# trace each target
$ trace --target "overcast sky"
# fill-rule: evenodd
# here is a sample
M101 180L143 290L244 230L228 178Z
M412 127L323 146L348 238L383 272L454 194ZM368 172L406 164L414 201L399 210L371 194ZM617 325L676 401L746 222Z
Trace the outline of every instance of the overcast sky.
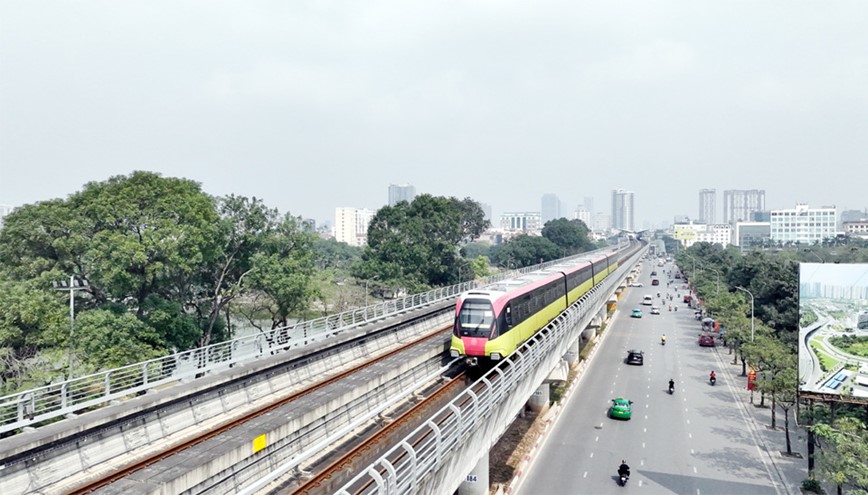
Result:
M670 221L675 214L698 217L698 189L717 188L720 219L723 190L763 188L770 208L792 208L797 201L848 209L868 208L868 2L726 1L416 1L65 1L1 0L0 5L0 204L18 205L69 195L86 183L141 169L196 180L207 193L255 196L291 214L333 221L335 206L379 207L386 202L389 183L412 183L419 193L472 198L491 205L494 212L540 210L541 194L555 192L571 211L586 195L595 197L595 210L609 212L614 187L635 191L636 223Z

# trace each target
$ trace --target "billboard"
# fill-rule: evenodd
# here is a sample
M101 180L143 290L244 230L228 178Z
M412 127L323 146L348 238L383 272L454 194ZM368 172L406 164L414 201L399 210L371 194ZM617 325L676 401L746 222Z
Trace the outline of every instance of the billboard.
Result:
M801 263L799 271L799 391L868 398L868 264L835 264Z

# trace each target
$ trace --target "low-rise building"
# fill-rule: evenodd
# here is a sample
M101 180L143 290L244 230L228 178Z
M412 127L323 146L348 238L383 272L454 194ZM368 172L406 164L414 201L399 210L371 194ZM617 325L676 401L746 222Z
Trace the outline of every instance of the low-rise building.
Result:
M807 204L799 203L792 209L770 210L770 237L772 241L788 244L813 244L836 236L836 208L832 206L811 209Z
M732 233L732 227L728 224L714 224L710 225L690 222L683 224L677 224L673 225L673 237L680 242L682 246L689 247L698 242L706 242L712 244L717 244L723 247L727 246L731 243Z
M741 248L741 250L746 250L755 247L759 247L767 244L770 239L771 226L770 222L736 222L732 234L732 244Z

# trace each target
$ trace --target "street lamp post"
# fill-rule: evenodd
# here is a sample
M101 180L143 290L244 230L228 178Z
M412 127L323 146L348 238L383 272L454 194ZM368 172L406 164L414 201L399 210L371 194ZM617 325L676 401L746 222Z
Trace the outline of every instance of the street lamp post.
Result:
M73 346L75 314L74 305L74 291L87 289L89 285L87 280L77 278L75 275L71 275L68 284L66 280L52 282L52 286L56 290L69 292L70 335L68 347L68 376L72 377L72 352Z
M716 283L716 293L719 293L720 272L720 271L712 267L707 267L710 269L715 272L717 278Z
M751 342L755 341L754 340L754 295L748 290L742 287L738 286L735 288L747 293L750 297L751 301Z

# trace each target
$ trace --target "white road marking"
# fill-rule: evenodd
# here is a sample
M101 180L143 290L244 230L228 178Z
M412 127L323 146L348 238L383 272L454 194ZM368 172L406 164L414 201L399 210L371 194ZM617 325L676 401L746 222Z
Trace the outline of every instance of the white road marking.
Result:
M642 444L642 448L645 448L646 445L644 441Z
M693 467L694 473L698 473L698 471L696 467L695 466Z
M642 480L639 480L638 484L641 488L643 482Z
M596 442L599 440L599 436L598 435L595 439L595 443Z
M643 428L643 433L646 433L647 432L647 428Z
M590 454L590 458L593 458L594 454L592 451Z
M586 478L588 473L586 472L584 472L583 478Z
M648 417L647 414L646 416L645 414L644 419L646 419L647 421Z
M644 466L644 459L641 459L640 462L640 466Z
M649 406L649 404L646 404L645 407L648 408Z
M690 449L691 456L692 455L694 454L694 449Z
M689 438L693 439L692 438L692 433L690 433L688 434Z
M689 419L685 421L687 422L685 423L690 424L690 420Z

